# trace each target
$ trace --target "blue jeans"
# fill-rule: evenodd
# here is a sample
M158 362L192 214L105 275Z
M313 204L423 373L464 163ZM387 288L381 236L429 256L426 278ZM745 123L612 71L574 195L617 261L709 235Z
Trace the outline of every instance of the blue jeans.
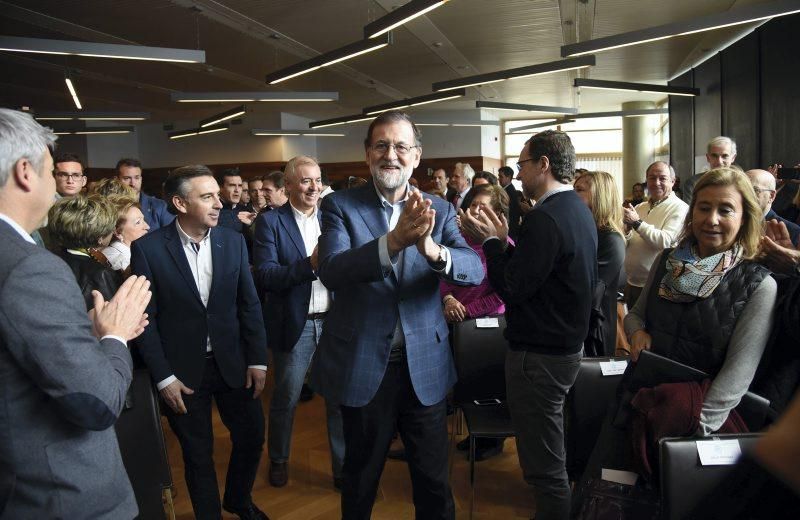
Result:
M288 352L272 350L273 365L275 380L275 386L270 405L269 417L268 448L270 461L280 463L287 462L289 458L294 417L302 386L322 331L323 320L307 320L300 337L292 350ZM331 451L333 477L341 478L345 447L340 406L326 403L326 411L329 443Z

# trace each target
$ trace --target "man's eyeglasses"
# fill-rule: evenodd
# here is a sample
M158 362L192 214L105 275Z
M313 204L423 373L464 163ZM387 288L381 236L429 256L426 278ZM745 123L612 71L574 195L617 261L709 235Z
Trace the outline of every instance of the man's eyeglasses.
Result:
M763 192L767 192L772 193L776 191L777 190L766 189L757 187L753 187L755 194L758 195Z
M381 141L380 141L370 146L374 151L382 155L388 152L389 149L393 147L395 151L398 156L403 156L411 152L411 150L419 146L408 145L403 143L393 144Z
M74 181L78 181L84 177L84 174L80 173L71 173L58 171L54 173L55 177L56 177L62 180L69 179Z
M520 172L522 167L522 164L529 161L533 161L532 157L527 159L524 159L520 161L517 162L516 165L517 172Z

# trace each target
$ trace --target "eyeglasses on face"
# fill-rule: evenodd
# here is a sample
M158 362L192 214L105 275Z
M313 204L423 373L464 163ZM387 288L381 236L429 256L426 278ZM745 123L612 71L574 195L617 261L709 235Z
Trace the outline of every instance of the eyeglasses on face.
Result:
M402 156L406 155L411 152L411 150L419 146L410 145L403 143L392 144L383 141L379 141L371 146L371 149L378 153L382 155L388 152L389 148L393 148L398 156Z
M55 177L56 177L62 180L70 179L74 181L78 181L85 176L81 173L71 173L58 171L54 173Z
M776 190L760 188L754 186L753 188L756 195L758 195L763 192L767 192L772 193L776 191Z
M520 161L517 162L516 165L517 172L520 172L522 167L522 164L529 161L533 161L532 157L527 159L524 159Z

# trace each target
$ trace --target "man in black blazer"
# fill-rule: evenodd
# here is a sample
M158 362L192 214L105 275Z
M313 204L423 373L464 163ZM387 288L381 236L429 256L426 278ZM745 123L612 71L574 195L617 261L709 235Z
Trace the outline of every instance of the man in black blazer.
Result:
M264 519L268 517L251 502L251 493L264 441L264 417L259 396L264 386L266 370L266 337L259 302L249 267L246 246L241 234L217 225L221 206L218 184L207 166L194 165L174 169L163 186L170 211L178 216L172 224L150 233L135 242L132 249L132 272L146 276L152 283L153 297L147 309L151 322L138 341L140 351L166 404L167 418L182 447L188 487L196 519L221 519L220 501L212 456L213 440L210 400L215 399L221 418L230 431L233 447L229 464L222 507L244 519Z

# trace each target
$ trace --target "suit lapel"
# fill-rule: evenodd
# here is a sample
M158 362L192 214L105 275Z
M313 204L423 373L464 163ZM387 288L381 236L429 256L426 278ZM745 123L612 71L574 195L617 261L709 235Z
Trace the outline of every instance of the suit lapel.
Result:
M302 237L293 213L291 207L288 202L279 209L279 219L282 225L287 232L290 238L303 258L309 256L311 253L306 251L305 243Z
M177 267L190 289L200 302L201 300L200 295L183 248L183 245L178 234L175 223L170 225L170 231L165 234L166 247L175 262Z
M209 304L214 296L216 288L219 286L220 281L219 279L224 271L223 264L224 240L222 233L216 232L213 227L210 231L210 240L212 256L212 281L209 293Z
M376 192L374 184L371 180L370 183L362 188L356 188L361 190L360 197L360 203L359 213L375 239L388 232L388 224L385 210Z

